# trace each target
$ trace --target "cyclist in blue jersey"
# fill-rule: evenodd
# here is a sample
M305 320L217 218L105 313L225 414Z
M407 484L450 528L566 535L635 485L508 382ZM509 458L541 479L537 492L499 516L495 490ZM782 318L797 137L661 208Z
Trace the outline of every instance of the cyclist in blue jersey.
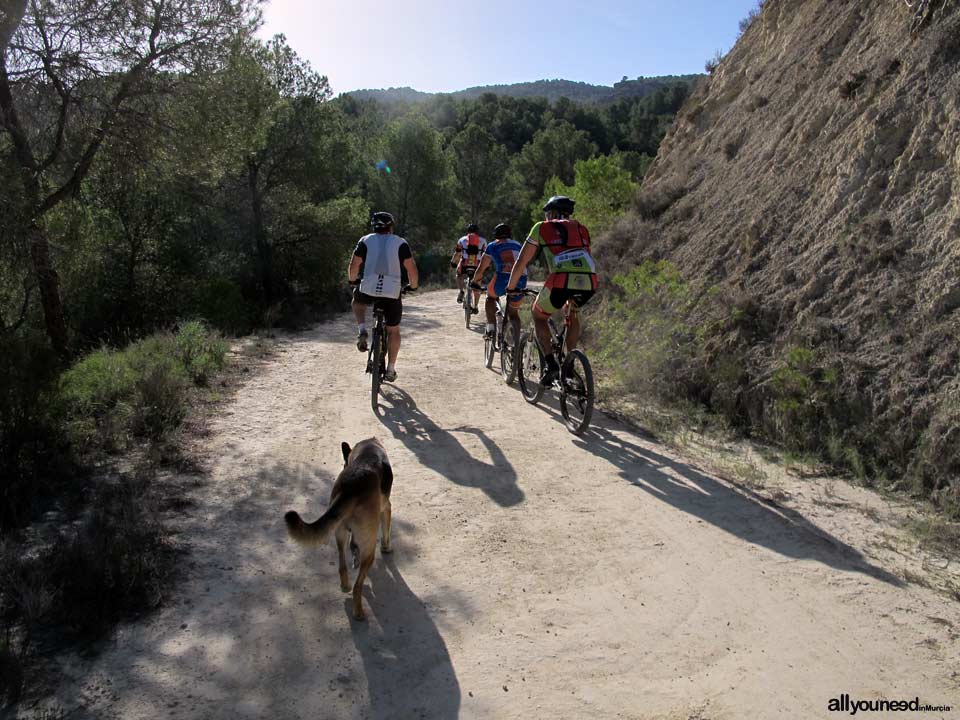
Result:
M479 282L487 268L493 267L494 275L487 288L487 297L485 303L486 323L486 336L492 336L495 332L497 299L507 294L506 290L515 263L520 254L522 247L520 243L512 239L512 231L509 225L502 223L494 228L494 242L487 245L474 277L478 281L471 286L479 289ZM507 302L507 315L515 331L515 337L519 337L520 326L519 309L522 303L523 295L518 293L508 295ZM516 290L522 290L526 287L527 275L525 270L518 280Z

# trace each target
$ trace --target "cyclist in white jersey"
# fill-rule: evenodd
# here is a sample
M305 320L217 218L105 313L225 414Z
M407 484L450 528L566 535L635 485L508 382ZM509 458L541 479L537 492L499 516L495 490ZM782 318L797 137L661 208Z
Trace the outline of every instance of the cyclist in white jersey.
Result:
M357 349L366 353L368 337L365 320L367 306L374 303L384 309L387 334L387 367L383 380L393 382L397 375L395 366L401 343L400 326L402 315L402 268L406 269L410 285L408 290L416 290L418 285L418 270L407 241L393 233L394 218L388 212L378 212L373 215L372 224L374 232L360 238L348 269L348 280L354 287L352 306L358 327Z

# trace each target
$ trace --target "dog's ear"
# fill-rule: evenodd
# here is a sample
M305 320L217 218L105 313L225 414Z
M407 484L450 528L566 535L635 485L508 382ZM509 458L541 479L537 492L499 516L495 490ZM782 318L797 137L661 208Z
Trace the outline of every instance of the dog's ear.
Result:
M351 451L351 446L346 442L342 442L341 445L342 452L344 459L345 465L348 461Z

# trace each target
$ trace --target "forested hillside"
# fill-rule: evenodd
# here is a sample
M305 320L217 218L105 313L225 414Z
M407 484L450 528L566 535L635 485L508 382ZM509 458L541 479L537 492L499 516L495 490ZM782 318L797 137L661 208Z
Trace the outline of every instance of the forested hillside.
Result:
M583 103L607 104L619 99L644 97L657 91L681 83L692 84L700 75L680 75L630 79L625 76L611 87L564 80L543 80L509 84L477 86L447 94L457 99L475 99L489 92L504 97L527 98L541 98L553 102L564 98ZM347 93L357 99L372 99L387 103L413 103L426 101L436 97L438 93L427 93L405 87L399 88L355 90Z
M884 487L910 490L960 514L960 229L960 109L960 8L953 2L916 3L913 9L889 0L842 3L829 0L769 0L744 25L742 38L685 104L645 179L636 206L601 242L601 258L641 268L617 281L609 295L607 343L626 388L673 401L680 398L719 413L740 428L826 460L861 479ZM637 348L616 340L624 325L645 339L639 363L624 359Z

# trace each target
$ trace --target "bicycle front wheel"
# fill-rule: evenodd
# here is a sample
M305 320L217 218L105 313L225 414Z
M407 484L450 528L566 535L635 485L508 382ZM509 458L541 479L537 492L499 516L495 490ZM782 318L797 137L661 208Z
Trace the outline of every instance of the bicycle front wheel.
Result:
M591 365L586 355L581 350L572 350L565 359L561 371L560 409L570 431L578 435L582 434L590 424L594 402L594 383Z
M500 360L502 376L504 381L508 385L512 383L517 373L517 344L513 324L507 321L504 331L500 351Z
M496 350L496 337L485 334L484 339L484 363L486 368L490 369L492 366L493 360Z
M384 370L384 358L385 352L383 330L379 327L375 327L373 332L371 352L370 353L371 391L371 406L375 413L378 408L378 397Z
M544 361L543 355L533 335L525 334L520 341L517 353L518 360L517 367L517 374L520 388L525 400L533 405L543 397L544 389L539 381Z

